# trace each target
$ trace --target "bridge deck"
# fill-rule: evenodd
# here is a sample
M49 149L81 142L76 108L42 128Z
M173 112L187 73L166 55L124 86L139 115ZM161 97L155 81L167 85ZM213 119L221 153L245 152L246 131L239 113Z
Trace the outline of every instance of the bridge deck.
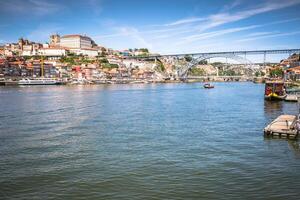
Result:
M249 55L268 54L285 54L300 53L300 49L276 49L272 50L258 50L240 51L233 51L215 52L211 52L193 53L187 53L173 54L159 55L141 56L134 56L129 58L137 58L135 59L142 58L150 58L169 57L175 57L188 55L192 56L196 56L215 55L223 55L221 56L228 55Z

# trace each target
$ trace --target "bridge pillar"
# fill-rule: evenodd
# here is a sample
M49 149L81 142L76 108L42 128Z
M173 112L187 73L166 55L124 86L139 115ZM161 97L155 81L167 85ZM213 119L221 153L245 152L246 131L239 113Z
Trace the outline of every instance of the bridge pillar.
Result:
M266 67L266 52L264 52L263 56L264 54L263 61L264 67Z
M246 56L246 52L245 51L244 59L247 60ZM246 63L245 61L244 67L246 68Z

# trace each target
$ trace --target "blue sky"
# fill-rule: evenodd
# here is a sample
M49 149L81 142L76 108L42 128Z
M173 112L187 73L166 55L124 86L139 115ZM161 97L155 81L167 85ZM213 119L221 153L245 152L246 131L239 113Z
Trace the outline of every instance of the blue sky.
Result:
M21 36L35 41L46 42L50 34L57 33L62 35L76 33L85 34L91 37L100 45L120 50L124 49L146 47L154 52L163 53L179 53L213 51L245 50L287 48L300 48L300 0L194 0L110 0L59 0L0 0L0 43L16 41Z

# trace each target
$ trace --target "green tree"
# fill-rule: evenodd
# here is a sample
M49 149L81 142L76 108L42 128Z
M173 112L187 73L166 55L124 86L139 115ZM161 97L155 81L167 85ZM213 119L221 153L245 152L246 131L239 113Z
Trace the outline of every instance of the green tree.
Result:
M237 75L235 71L231 69L227 70L225 70L224 73L225 76L233 76Z
M33 58L33 56L24 56L22 57L26 60L29 60Z
M60 62L69 64L70 65L75 65L76 64L75 60L75 56L63 56L60 58Z
M100 58L100 63L109 63L109 62L106 58L102 58L101 60Z
M281 77L283 77L284 72L283 71L281 68L276 68L270 71L270 76L274 78Z
M198 64L201 65L207 65L208 63L208 61L206 60L201 60L201 62L200 60Z
M71 52L69 52L68 51L67 56L76 56L75 53Z
M139 50L145 53L149 53L149 50L146 48L140 48Z
M117 64L110 64L110 68L118 68L120 66Z
M194 59L189 55L185 55L184 57L185 61L190 62Z
M221 62L215 62L211 64L214 66L218 66L224 64Z
M166 71L165 70L164 64L159 60L158 59L155 69L155 71L162 72Z
M111 69L113 68L117 68L120 66L117 64L103 63L101 63L102 68L107 68Z
M194 76L201 76L205 75L205 70L200 68L191 68L188 73L189 75Z

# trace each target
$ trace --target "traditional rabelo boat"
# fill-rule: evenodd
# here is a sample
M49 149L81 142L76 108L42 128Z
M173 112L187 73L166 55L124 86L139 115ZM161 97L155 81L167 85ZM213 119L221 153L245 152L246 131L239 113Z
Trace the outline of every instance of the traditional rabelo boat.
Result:
M283 100L285 99L287 94L286 93L285 88L284 81L278 80L269 80L271 81L266 81L265 86L265 99L270 100Z
M211 83L207 83L202 86L206 89L210 89L214 88L214 85L210 84Z

